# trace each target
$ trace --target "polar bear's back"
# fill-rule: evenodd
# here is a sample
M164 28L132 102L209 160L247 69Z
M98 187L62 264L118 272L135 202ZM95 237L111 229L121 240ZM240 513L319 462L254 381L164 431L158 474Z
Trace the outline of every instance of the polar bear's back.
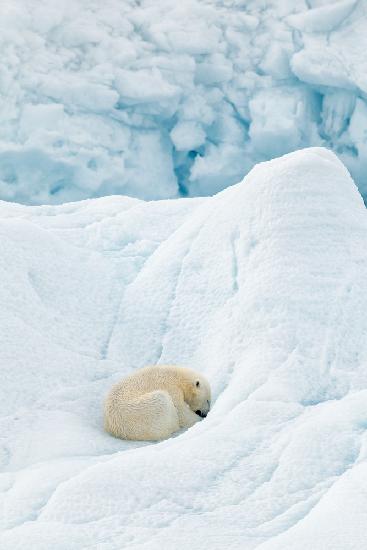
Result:
M192 369L168 365L157 365L155 366L148 366L138 370L125 378L113 386L111 393L118 395L120 399L129 400L155 390L165 390L169 393L175 392L182 383L184 379L195 378L195 374Z

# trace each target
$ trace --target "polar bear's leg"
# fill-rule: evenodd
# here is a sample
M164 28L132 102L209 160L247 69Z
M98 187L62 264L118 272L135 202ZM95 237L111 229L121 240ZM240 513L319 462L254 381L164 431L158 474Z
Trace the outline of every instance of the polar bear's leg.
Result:
M167 438L180 428L177 411L171 398L167 391L157 390L142 396L135 402L140 411L137 420L140 428L137 430L139 437L135 439L149 440L159 440Z
M188 428L192 426L200 420L200 418L197 414L193 412L185 401L176 404L178 414L179 424L181 428Z
M122 405L115 402L109 410L106 410L106 418L105 427L111 434L123 439L140 440L159 440L167 438L173 433L178 430L180 426L176 409L170 396L166 391L157 390L143 395L133 401L127 402Z

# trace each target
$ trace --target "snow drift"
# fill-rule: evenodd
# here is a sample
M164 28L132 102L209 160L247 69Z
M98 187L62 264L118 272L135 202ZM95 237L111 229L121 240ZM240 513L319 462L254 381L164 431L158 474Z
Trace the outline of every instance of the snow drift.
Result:
M122 197L111 197L60 206L27 207L6 203L0 205L1 334L0 443L0 485L2 504L0 545L3 550L32 549L183 549L219 548L273 550L325 550L325 542L335 550L361 549L365 540L367 498L363 488L367 479L367 252L366 243L367 217L363 202L348 172L329 150L309 148L257 166L242 182L211 198L148 202ZM112 383L135 368L155 362L190 365L206 374L213 386L214 405L208 417L188 431L160 444L141 444L113 439L102 430L101 401Z
M367 139L365 133L367 117L365 68L367 0L186 0L182 2L167 0L59 0L2 0L0 12L0 95L0 198L30 204L60 203L111 194L123 194L145 199L158 199L185 196L211 195L242 178L255 163L310 145L325 145L334 150L348 167L363 194L367 195Z

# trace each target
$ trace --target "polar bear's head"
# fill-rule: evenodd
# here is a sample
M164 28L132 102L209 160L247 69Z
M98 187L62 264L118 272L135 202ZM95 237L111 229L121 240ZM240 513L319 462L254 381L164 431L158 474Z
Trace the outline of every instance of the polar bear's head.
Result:
M211 396L211 392L209 383L203 375L193 372L194 375L191 379L186 391L185 400L193 412L202 417L206 417L210 409Z

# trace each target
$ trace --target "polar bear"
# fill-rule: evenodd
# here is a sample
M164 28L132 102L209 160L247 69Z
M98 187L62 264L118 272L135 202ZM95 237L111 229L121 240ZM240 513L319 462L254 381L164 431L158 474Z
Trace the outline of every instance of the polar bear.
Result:
M167 365L145 367L135 372L113 386L105 401L104 410L104 424L106 431L118 438L134 440L161 440L168 437L181 428L189 428L209 412L211 396L210 385L204 376L189 368Z

